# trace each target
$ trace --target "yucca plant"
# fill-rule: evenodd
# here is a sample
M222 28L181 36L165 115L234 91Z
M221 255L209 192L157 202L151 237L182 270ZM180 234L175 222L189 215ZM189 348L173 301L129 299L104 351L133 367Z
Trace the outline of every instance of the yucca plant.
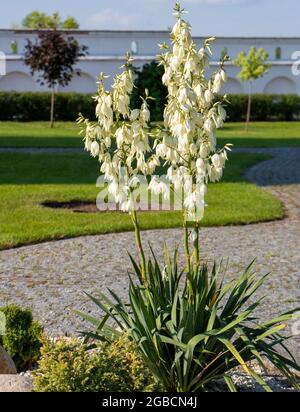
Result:
M287 337L279 333L285 327L284 323L294 316L294 311L287 312L269 321L259 322L253 313L259 306L264 298L253 301L253 295L262 284L266 276L258 279L251 263L238 279L224 284L217 279L222 267L214 264L210 270L207 262L199 265L196 275L185 276L179 271L177 263L177 250L172 260L165 250L165 265L162 271L154 254L147 267L149 283L146 288L142 282L135 283L130 276L129 305L124 302L110 289L110 299L99 291L97 297L88 295L105 314L101 319L79 312L81 316L95 326L95 332L83 332L87 338L112 341L126 330L132 340L136 342L147 365L167 391L190 392L208 391L215 380L223 379L231 392L237 390L233 381L228 372L240 365L252 377L267 391L271 391L269 385L249 365L249 361L255 360L266 371L266 360L273 364L281 373L285 375L294 387L299 389L299 385L291 369L300 370L295 360L284 344ZM140 266L131 258L136 275L142 280ZM118 327L113 327L107 323L110 317ZM280 346L283 351L278 352Z
M252 301L253 295L265 279L257 279L251 263L237 281L221 283L217 279L222 267L215 264L211 268L200 260L199 231L205 208L205 196L208 183L219 181L231 146L227 145L220 149L216 145L216 129L222 126L226 116L224 107L225 97L220 100L218 94L227 77L221 61L219 69L208 79L206 74L213 38L207 39L199 50L193 40L189 23L182 18L184 11L177 3L174 12L177 20L171 32L172 47L160 45L165 52L159 57L164 69L163 82L168 88L167 104L164 113L164 125L154 133L150 133L148 101L148 91L140 109L130 109L129 104L133 85L131 65L131 58L128 57L124 72L115 78L111 91L105 91L103 81L107 77L102 74L99 80L96 111L98 122L92 123L80 115L79 122L85 135L85 148L100 160L101 170L108 182L108 192L120 206L120 210L128 212L132 219L139 258L138 262L131 258L137 282L130 276L129 302L124 302L110 289L110 299L99 291L99 297L89 296L105 314L101 319L80 313L97 328L94 332L85 332L86 337L111 341L125 331L137 345L147 365L167 391L207 391L216 379L223 379L232 391L237 390L228 372L239 365L268 391L272 389L251 368L248 361L255 360L265 369L265 358L272 363L298 388L297 383L290 368L300 369L284 344L287 337L280 334L285 322L295 316L293 310L267 322L259 322L254 315L262 300ZM167 200L169 186L154 173L162 163L168 165L167 178L171 183L182 205L184 236L185 266L181 271L178 267L176 250L173 258L165 251L165 264L162 270L154 254L148 260L143 248L137 211L139 204L136 189L139 183L138 174L151 178L148 188L152 195L161 195ZM117 149L111 143L111 136L115 137ZM278 345L284 350L285 355L278 351ZM108 323L109 318L113 320L114 327Z

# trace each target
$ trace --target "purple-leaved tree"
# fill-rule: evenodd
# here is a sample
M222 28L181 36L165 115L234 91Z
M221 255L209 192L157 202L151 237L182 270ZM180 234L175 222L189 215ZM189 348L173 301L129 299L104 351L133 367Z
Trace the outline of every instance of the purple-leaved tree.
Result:
M80 75L80 70L74 68L80 57L87 55L87 46L81 45L72 37L66 35L62 32L55 30L47 30L45 31L40 31L35 42L28 40L25 49L24 63L30 67L32 75L38 72L38 81L42 84L47 84L51 91L51 107L50 118L51 128L54 124L55 89L58 85L64 87L70 82L74 74Z

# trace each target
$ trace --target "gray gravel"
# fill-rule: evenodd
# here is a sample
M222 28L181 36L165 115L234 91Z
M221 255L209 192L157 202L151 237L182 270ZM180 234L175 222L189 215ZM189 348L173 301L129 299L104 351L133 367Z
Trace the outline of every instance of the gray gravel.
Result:
M53 336L64 334L69 335L75 332L83 326L74 309L94 312L94 306L82 292L93 292L97 288L103 291L109 287L126 298L128 282L126 272L130 267L126 251L135 251L133 235L129 233L123 233L81 237L0 251L0 305L12 302L32 308L35 317L41 320L47 332ZM259 315L263 318L296 306L299 302L300 224L299 220L300 200L300 148L283 149L257 149L256 151L273 154L274 158L260 163L247 171L246 177L281 198L285 206L287 216L284 220L251 225L203 228L201 234L202 257L212 259L230 258L227 279L236 277L238 271L254 258L257 258L256 267L260 274L272 272L260 293L267 296ZM145 246L149 242L160 256L164 240L170 248L181 239L182 234L180 229L150 230L143 233L143 239ZM299 333L290 341L290 346L299 360ZM287 327L289 332L300 332L300 326L294 322Z

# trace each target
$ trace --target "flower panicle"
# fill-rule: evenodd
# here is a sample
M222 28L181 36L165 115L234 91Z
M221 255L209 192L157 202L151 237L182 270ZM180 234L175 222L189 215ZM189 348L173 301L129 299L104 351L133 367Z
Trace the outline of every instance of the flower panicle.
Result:
M212 54L211 45L216 38L212 37L205 40L202 47L198 49L191 36L191 25L181 17L184 11L177 2L174 11L176 21L171 32L172 48L160 47L165 52L159 56L160 64L164 65L163 84L168 88L168 100L164 112L164 130L162 136L156 144L155 148L157 156L169 164L169 179L176 185L180 182L185 188L185 194L188 200L183 203L188 215L195 205L203 211L205 204L204 200L205 190L198 190L196 180L205 185L210 181L215 182L221 178L227 157L226 152L230 146L226 146L221 150L217 150L216 130L222 126L226 118L226 112L223 103L224 99L218 95L227 78L224 68L225 58L221 63L218 69L209 79L206 75L206 70L209 65L209 59ZM194 180L193 184L187 183L191 176ZM173 137L171 139L166 137L168 135ZM182 175L182 170L186 171ZM199 216L203 216L202 211ZM193 201L197 198L197 202Z

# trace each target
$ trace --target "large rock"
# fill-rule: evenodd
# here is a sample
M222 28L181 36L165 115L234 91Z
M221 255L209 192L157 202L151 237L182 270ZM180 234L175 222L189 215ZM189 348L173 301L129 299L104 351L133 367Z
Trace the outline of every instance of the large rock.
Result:
M30 377L22 375L0 375L0 393L3 392L31 392L32 390L32 380Z
M17 371L14 363L10 356L7 353L0 344L0 375L3 374L17 374Z

